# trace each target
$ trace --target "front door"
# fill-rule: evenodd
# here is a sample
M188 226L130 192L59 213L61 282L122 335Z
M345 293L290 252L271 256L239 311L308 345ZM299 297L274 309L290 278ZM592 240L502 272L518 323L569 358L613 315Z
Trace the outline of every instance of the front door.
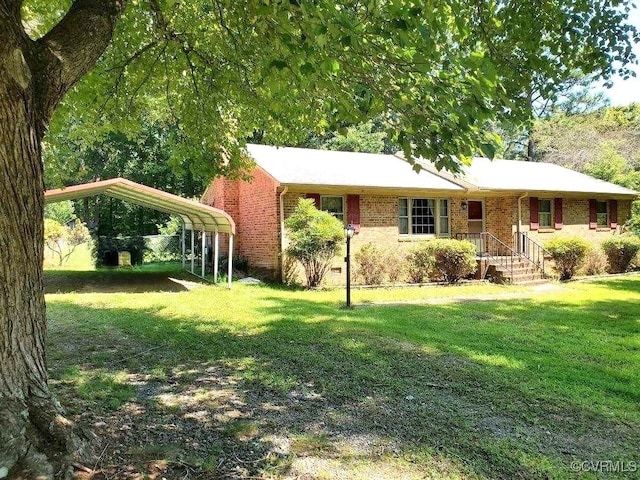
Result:
M467 202L468 222L467 230L469 234L469 240L476 245L477 252L480 253L484 251L483 239L481 234L484 230L484 202L481 200L470 200Z

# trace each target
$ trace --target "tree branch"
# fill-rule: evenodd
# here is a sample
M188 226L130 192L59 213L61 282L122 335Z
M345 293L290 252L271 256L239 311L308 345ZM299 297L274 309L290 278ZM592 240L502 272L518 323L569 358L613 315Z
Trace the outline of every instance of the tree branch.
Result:
M126 5L126 0L76 0L59 23L35 43L37 47L31 51L27 61L34 75L36 99L43 123L47 123L56 107L66 92L92 68L111 41L116 24Z

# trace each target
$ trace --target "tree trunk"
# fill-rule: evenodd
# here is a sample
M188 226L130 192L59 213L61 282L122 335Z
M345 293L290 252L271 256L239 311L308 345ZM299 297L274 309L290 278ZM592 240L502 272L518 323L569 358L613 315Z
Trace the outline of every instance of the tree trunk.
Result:
M530 130L527 145L527 161L531 162L535 161L535 142L533 138L532 137L532 133Z
M43 250L43 168L32 95L10 81L0 83L0 201L3 209L0 218L0 249L4 257L0 267L0 393L0 477L21 470L28 479L38 474L51 474L51 466L41 455L49 446L54 447L70 438L65 434L61 435L61 411L48 389L44 349L46 326L42 268Z
M90 69L109 43L118 17L124 7L122 0L75 0L66 15L41 39L34 41L25 33L21 17L22 0L0 0L0 251L3 257L0 263L0 477L33 479L65 478L70 476L70 456L82 455L84 439L74 433L71 422L64 418L62 409L49 389L45 358L46 322L42 267L44 250L44 188L41 143L47 124L64 93ZM91 29L91 36L86 36L87 28Z

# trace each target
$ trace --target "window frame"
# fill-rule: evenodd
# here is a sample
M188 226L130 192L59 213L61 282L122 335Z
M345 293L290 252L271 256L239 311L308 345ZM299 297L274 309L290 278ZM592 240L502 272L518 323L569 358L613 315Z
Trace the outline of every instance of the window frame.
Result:
M398 223L398 236L405 237L436 238L450 238L451 234L451 199L439 197L434 198L420 197L398 197L398 209L397 213ZM414 233L415 229L413 212L415 200L433 201L434 216L433 233ZM402 219L406 219L407 231L402 233L401 222ZM401 202L406 202L406 214L401 216ZM442 202L446 202L446 212L443 213ZM442 232L443 225L446 225L446 232Z
M609 228L609 202L606 200L599 200L595 200L596 224L596 228ZM605 212L600 212L598 207L602 205L603 203ZM604 215L604 223L600 222L601 215Z
M554 228L554 199L544 198L538 198L538 221L539 229L550 229ZM542 210L542 202L549 202L549 208L548 212ZM548 215L548 224L542 222L543 215Z
M320 195L320 209L321 211L329 213L339 220L344 223L346 218L345 205L345 197L342 195ZM342 210L340 213L330 211L323 208L323 201L329 198L333 198L331 199L339 198L341 202Z

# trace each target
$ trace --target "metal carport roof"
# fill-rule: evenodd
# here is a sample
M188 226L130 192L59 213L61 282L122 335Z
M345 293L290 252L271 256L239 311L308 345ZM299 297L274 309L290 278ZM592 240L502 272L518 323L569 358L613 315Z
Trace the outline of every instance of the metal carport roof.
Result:
M60 201L77 199L102 194L181 217L186 229L201 231L235 234L235 224L232 218L224 211L194 201L121 178L105 180L45 191L45 203L52 203Z

